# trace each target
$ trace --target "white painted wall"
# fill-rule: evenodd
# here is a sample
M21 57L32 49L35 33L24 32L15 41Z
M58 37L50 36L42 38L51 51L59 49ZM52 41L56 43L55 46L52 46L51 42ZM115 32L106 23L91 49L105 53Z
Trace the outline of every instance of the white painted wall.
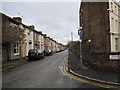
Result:
M33 31L27 28L26 27L25 33L26 37L25 40L26 38L25 46L25 50L26 56L28 56L28 52L29 50L34 48L33 41ZM29 44L29 42L31 39L32 44ZM29 33L29 34L28 35L28 33Z
M110 20L110 38L111 40L110 39L111 43L111 52L116 52L120 52L120 12L120 8L113 0L109 0L109 6L110 12L109 10ZM118 48L119 50L117 51L116 51L115 46L115 38L118 38ZM112 34L113 33L115 34Z

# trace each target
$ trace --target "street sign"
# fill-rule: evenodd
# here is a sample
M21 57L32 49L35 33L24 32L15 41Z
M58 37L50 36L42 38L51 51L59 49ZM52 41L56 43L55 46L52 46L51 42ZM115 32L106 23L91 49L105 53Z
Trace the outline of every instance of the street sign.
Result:
M82 35L82 30L78 30L78 35Z
M116 60L119 59L120 59L120 55L109 55L109 59L112 59L110 60L115 59L113 60L117 59Z

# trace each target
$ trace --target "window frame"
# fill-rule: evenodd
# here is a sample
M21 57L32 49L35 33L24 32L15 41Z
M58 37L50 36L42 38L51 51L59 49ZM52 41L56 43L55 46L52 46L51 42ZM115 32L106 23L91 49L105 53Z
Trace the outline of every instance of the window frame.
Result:
M14 55L19 55L19 43L14 43Z
M119 49L118 48L118 38L115 38L115 50L117 53Z
M35 41L37 41L37 33L35 33Z

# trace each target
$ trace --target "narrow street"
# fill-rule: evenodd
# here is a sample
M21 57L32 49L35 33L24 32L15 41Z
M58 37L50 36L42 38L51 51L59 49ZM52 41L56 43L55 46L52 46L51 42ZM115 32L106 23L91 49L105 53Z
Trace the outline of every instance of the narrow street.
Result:
M63 65L65 57L67 54L67 50L62 52L54 54L55 55L45 57L45 59L37 60L30 61L29 63L16 67L12 69L7 70L3 72L3 88L100 88L95 86L89 85L84 83L73 79L63 74L61 71L62 63Z
M96 1L88 0L63 0L65 1L57 0L44 0L44 2L41 0L8 0L3 0L0 2L1 6L0 14L1 18L0 24L1 30L1 38L0 67L0 79L1 77L0 88L2 85L2 90L11 89L27 89L53 88L58 88L62 89L66 88L70 89L83 88L90 88L115 89L120 89L120 0L94 0Z

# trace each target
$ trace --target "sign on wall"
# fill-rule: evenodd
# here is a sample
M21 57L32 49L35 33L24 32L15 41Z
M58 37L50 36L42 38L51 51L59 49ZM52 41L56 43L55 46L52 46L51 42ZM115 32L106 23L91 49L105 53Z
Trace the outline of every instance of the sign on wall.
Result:
M82 35L82 30L78 30L78 35Z
M120 55L109 55L109 59L114 60L112 59L116 59L116 60L120 59Z

